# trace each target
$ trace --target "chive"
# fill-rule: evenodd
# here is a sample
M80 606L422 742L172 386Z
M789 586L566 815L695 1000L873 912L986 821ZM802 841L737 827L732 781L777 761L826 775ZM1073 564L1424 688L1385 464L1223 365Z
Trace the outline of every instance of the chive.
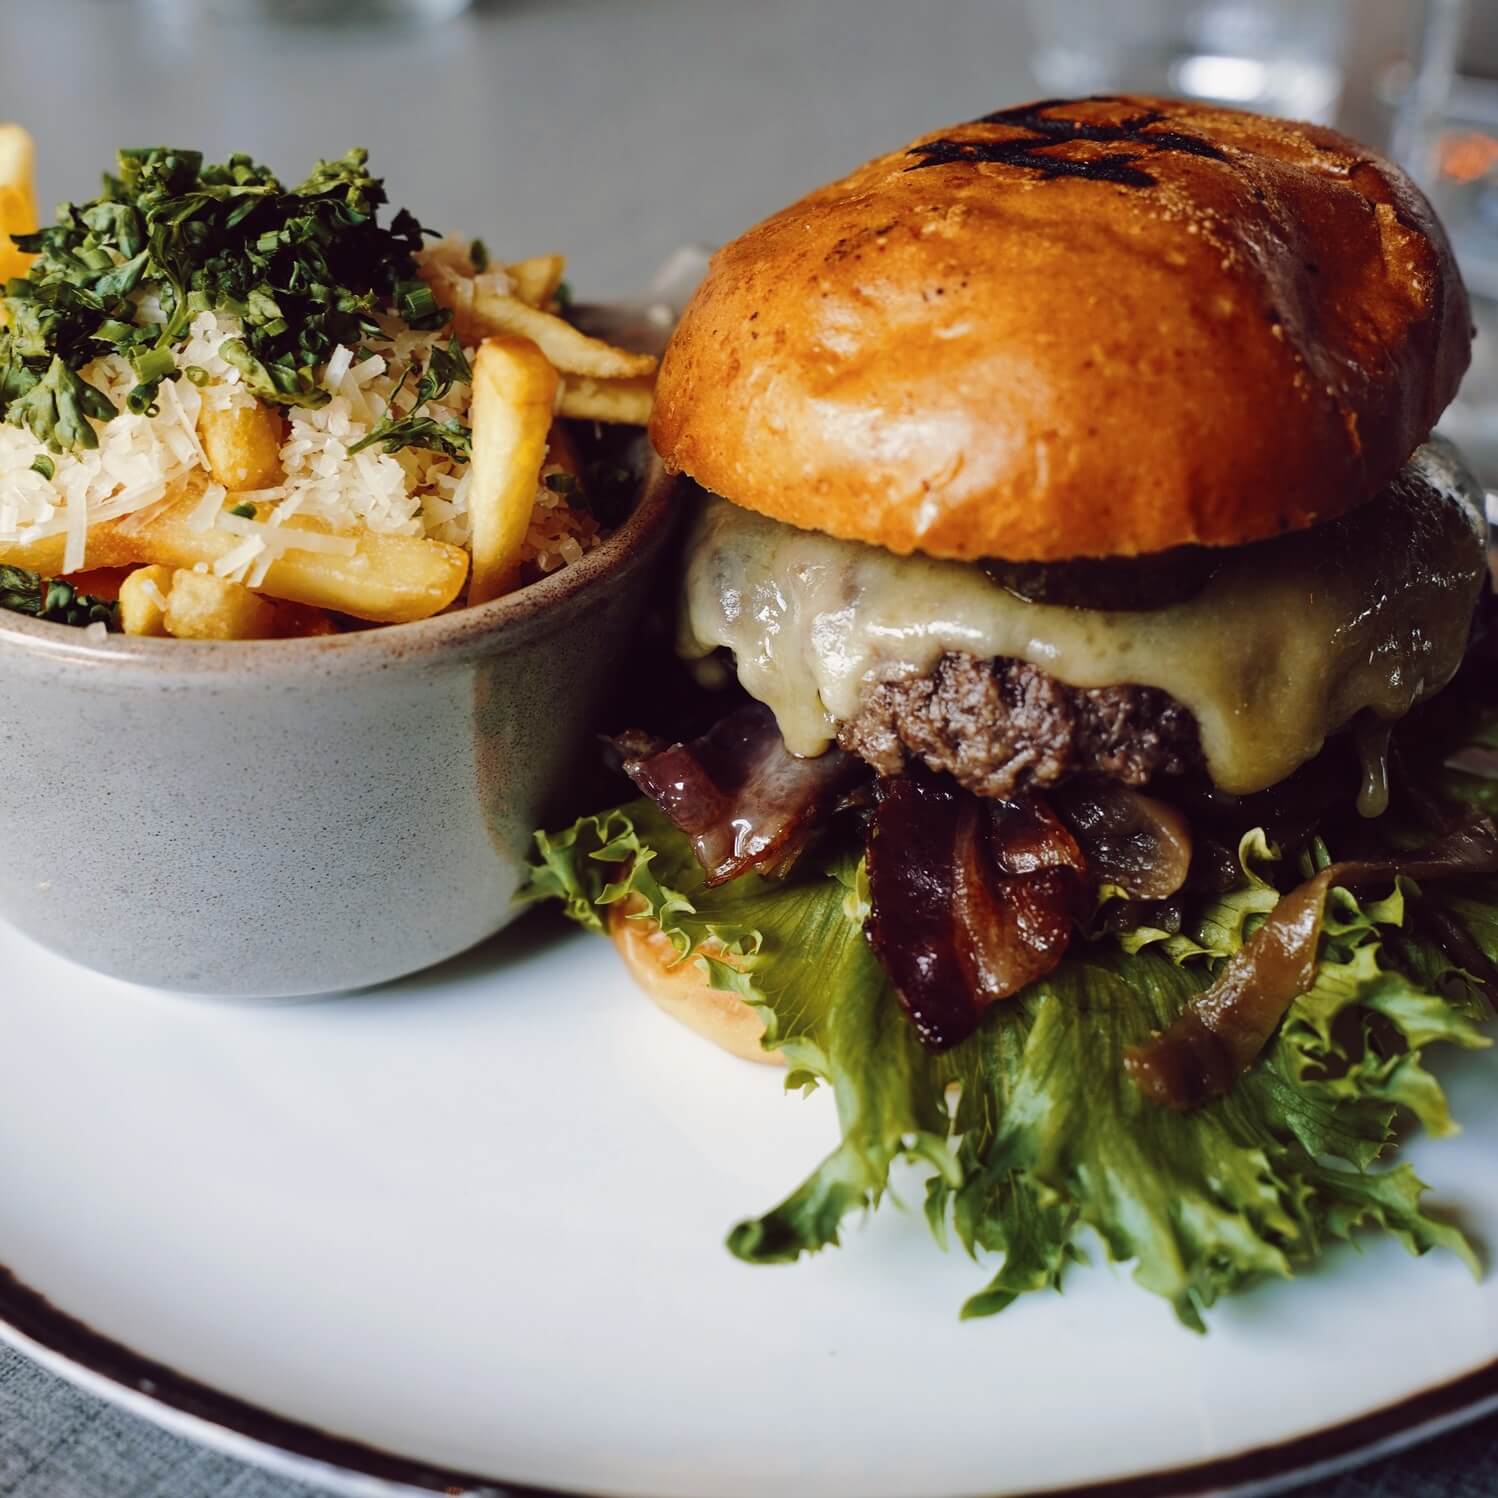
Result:
M183 372L188 381L195 386L202 387L209 384L211 378L208 372L200 366L192 365L185 368Z
M401 283L399 309L406 321L416 324L437 314L440 308L429 286L421 281Z
M563 278L558 284L553 296L553 301L558 308L566 309L573 304L573 293L569 282Z
M131 354L130 363L142 385L154 385L175 370L175 360L171 351L166 348L153 347L141 349Z
M55 474L55 466L52 459L44 455L37 455L30 466L32 471L37 472L46 479L51 480Z
M490 257L486 245L482 239L473 239L470 249L470 259L476 273L482 273L489 267Z
M552 492L559 494L571 494L576 488L576 479L572 474L565 472L554 472L543 476L543 482L546 488Z
M242 502L230 508L227 513L240 518L254 519L257 513L256 507L253 503Z

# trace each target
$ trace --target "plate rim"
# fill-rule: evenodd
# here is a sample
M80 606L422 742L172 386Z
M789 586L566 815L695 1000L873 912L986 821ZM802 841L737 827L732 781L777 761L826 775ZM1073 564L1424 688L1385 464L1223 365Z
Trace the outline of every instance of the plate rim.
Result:
M225 1392L111 1338L65 1310L0 1263L0 1340L70 1383L164 1429L289 1477L333 1485L345 1493L367 1495L445 1493L457 1498L585 1498L584 1490L541 1486L509 1478L487 1476L407 1456L350 1436L340 1435ZM1324 1428L1201 1461L1041 1491L1049 1498L1246 1498L1278 1492L1308 1479L1350 1469L1498 1412L1498 1358Z

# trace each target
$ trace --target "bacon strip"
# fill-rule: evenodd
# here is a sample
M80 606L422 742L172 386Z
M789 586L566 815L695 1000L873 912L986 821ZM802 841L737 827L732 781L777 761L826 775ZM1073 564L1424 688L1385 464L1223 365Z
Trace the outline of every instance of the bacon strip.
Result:
M867 771L859 759L835 748L814 759L799 759L786 749L771 710L753 701L730 714L693 742L660 748L636 735L624 734L614 741L626 756L622 767L634 782L689 839L710 885L719 885L751 869L768 876L783 876L843 793Z
M1126 1071L1153 1102L1178 1111L1189 1111L1228 1091L1265 1046L1295 998L1313 985L1326 897L1333 886L1355 887L1390 880L1401 873L1417 880L1498 872L1498 828L1485 816L1464 825L1418 853L1385 859L1341 862L1328 867L1282 898L1255 933L1224 966L1214 983L1194 1000L1165 1031L1125 1054Z
M1085 902L1085 862L1074 838L1038 796L1023 803L986 802L949 784L911 775L878 780L867 845L871 908L865 929L923 1043L931 1050L946 1050L973 1032L988 1005L1015 992L1052 970L1064 954Z

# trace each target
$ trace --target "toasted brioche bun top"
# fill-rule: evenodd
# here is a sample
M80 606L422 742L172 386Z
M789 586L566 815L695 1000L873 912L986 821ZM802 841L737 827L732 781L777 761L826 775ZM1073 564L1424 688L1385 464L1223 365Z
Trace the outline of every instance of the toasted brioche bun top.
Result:
M1188 543L1235 545L1333 518L1380 490L1424 438L1455 392L1471 351L1468 301L1446 237L1419 189L1392 163L1327 129L1183 102L1134 97L1040 102L928 135L811 194L720 249L673 337L660 371L651 435L667 466L742 506L803 527L905 553L1028 561L1149 553Z

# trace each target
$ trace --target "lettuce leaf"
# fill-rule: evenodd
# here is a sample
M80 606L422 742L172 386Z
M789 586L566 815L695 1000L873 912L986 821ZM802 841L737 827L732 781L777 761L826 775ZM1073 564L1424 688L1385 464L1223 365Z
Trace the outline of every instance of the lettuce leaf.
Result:
M1083 1259L1087 1231L1194 1330L1217 1298L1262 1275L1288 1276L1361 1226L1389 1231L1416 1255L1440 1246L1479 1266L1462 1234L1421 1207L1423 1186L1407 1165L1385 1166L1403 1119L1439 1135L1455 1131L1443 1092L1422 1059L1429 1045L1482 1046L1485 1005L1476 981L1415 935L1408 918L1415 901L1440 899L1485 952L1498 953L1498 880L1421 892L1406 880L1386 899L1361 904L1344 889L1332 893L1316 983L1298 999L1266 1053L1228 1096L1192 1114L1175 1114L1147 1102L1124 1073L1123 1050L1167 1024L1275 903L1274 851L1257 833L1244 840L1242 887L1205 907L1188 933L1141 932L1078 944L1057 972L992 1010L974 1037L941 1056L924 1051L861 932L868 905L858 853L833 838L783 882L750 875L708 890L685 840L649 802L637 801L538 838L538 857L524 898L563 900L572 917L597 929L601 910L629 898L670 935L682 959L700 963L715 986L737 993L765 1017L767 1046L785 1053L790 1088L826 1083L837 1101L841 1144L783 1202L731 1229L727 1247L750 1263L786 1262L835 1243L845 1219L879 1204L897 1159L922 1161L928 1172L925 1212L938 1242L953 1235L971 1255L1002 1255L993 1278L962 1307L963 1316L993 1314L1031 1290L1059 1287L1068 1264ZM689 955L710 940L722 958Z

